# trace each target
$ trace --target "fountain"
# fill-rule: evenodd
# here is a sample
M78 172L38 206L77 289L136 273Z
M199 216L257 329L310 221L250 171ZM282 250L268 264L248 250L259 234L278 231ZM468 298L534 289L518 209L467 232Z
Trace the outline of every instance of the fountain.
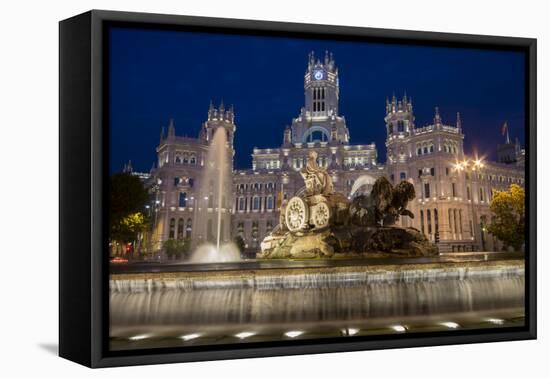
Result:
M213 134L204 164L204 168L200 183L200 187L197 202L197 210L195 214L195 223L197 227L197 246L190 259L190 263L211 263L237 261L241 258L238 249L230 240L230 214L231 198L228 198L231 181L231 164L230 149L228 148L227 133L223 127L218 127Z
M363 181L358 187L373 185L367 196L364 191L350 199L334 191L330 175L316 164L316 154L311 152L307 166L301 171L306 187L282 205L280 226L262 242L260 257L279 260L232 262L239 259L238 248L229 241L229 202L224 191L228 188L229 156L225 132L219 127L213 138L205 166L196 218L202 238L191 258L192 265L181 267L133 272L110 272L110 346L113 351L158 347L174 347L339 337L374 336L385 334L519 327L525 325L525 270L523 258L515 257L487 259L434 256L436 249L418 230L394 226L399 216L413 216L405 207L414 196L414 187L405 181L393 187L385 178ZM317 260L289 261L296 257L305 258L325 257ZM383 260L373 254L385 251L389 258ZM344 255L342 259L331 259L339 254Z
M342 194L334 191L331 176L317 164L317 153L310 151L306 168L300 172L305 182L305 190L301 191L281 206L281 224L262 241L259 258L279 259L294 258L331 258L337 254L343 257L365 257L432 256L437 254L437 249L418 229L399 227L395 225L400 216L415 217L406 207L415 196L414 186L410 182L403 181L394 187L385 177L380 177L376 181L366 178L354 190L362 186L373 185L368 195L362 194L355 196L352 201Z

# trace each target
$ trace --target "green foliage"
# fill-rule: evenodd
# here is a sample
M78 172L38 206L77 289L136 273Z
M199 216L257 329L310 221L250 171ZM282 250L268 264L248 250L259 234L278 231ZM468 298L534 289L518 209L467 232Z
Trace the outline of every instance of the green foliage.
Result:
M493 199L490 205L490 208L494 216L494 220L487 228L490 233L494 235L507 246L512 246L515 250L519 250L525 241L525 193L523 188L513 183L507 191L495 191L493 195Z
M138 233L144 231L149 223L149 219L143 212L148 200L149 196L147 192L139 178L127 173L118 173L110 177L110 206L109 210L110 232L110 239L126 243L133 241L137 238Z
M125 243L131 242L135 240L138 234L146 229L148 225L148 219L141 211L136 213L130 214L123 218L116 224L112 224L111 229L111 238L119 241Z
M190 239L186 238L182 240L168 239L163 244L163 248L166 254L171 258L185 258L189 257L191 246Z

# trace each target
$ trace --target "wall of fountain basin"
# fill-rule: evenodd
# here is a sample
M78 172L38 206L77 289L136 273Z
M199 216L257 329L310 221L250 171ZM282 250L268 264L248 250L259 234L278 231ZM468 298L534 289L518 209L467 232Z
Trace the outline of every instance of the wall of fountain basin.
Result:
M293 322L351 321L387 317L403 317L458 313L487 312L513 309L520 312L524 306L524 262L520 260L423 264L318 268L242 270L215 272L148 273L112 275L110 281L110 316L112 325L149 325L192 324L201 325L224 324L261 324Z

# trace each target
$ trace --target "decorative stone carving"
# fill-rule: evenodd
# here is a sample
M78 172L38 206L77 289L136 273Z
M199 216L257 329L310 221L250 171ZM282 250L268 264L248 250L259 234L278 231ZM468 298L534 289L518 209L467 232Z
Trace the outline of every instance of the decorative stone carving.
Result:
M286 206L285 213L285 222L286 226L289 230L293 232L301 230L306 227L307 223L309 219L309 209L304 199L300 197L292 197Z
M315 151L311 151L308 155L306 166L300 172L305 182L306 194L308 196L321 194L326 196L331 194L334 192L332 180L328 173L318 165L317 160L318 155Z
M362 256L429 256L437 254L437 248L419 231L413 228L404 228L393 226L400 216L414 216L405 206L415 197L414 186L407 182L402 182L395 187L384 177L377 179L370 194L358 196L351 203L344 195L334 192L331 178L326 171L317 165L315 152L310 152L307 165L301 172L305 183L305 191L282 204L281 211L280 225L262 241L258 258L314 258L318 257L329 258L336 254L348 254L355 257Z

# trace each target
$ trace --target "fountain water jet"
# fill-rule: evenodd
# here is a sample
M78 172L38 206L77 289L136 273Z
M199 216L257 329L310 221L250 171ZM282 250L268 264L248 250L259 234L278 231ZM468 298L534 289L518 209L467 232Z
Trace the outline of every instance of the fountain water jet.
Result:
M193 253L189 261L191 263L214 263L233 262L241 260L239 250L234 243L225 243L218 247L212 244L203 244L198 247Z
M228 146L227 132L223 127L219 127L213 132L204 165L197 205L196 218L198 248L194 252L191 258L191 262L222 262L239 260L238 249L230 241L230 206L232 202L230 196L231 164L231 150Z

